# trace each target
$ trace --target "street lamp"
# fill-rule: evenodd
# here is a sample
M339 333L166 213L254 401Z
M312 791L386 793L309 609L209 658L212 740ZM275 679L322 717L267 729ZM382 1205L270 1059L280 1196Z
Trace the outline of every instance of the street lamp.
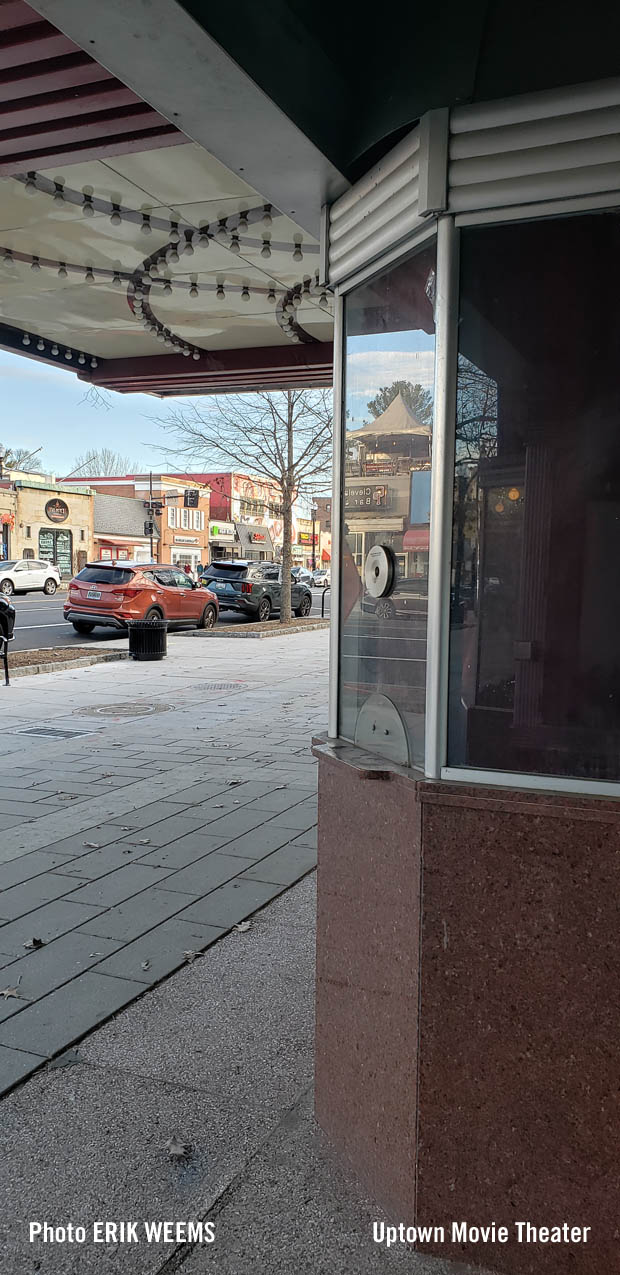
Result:
M315 532L315 526L316 516L318 512L318 506L313 502L311 507L312 523L312 571L316 570L316 555Z

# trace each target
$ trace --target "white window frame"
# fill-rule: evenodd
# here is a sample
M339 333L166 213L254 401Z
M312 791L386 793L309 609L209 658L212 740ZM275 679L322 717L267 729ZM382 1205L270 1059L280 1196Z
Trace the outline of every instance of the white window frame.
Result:
M190 510L184 506L181 510L181 529L186 530L190 530Z
M168 527L176 529L177 527L177 508L170 506L168 508Z

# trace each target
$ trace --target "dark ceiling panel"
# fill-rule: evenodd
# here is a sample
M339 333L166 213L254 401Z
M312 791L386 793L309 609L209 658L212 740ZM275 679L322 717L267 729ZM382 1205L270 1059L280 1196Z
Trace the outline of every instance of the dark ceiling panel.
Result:
M309 387L331 387L333 376L333 347L331 343L316 342L302 346L282 346L218 351L204 356L197 363L180 355L172 355L100 361L96 371L78 371L79 378L100 387L122 393L140 392L163 396L193 395Z
M149 149L186 140L176 127L156 112L75 44L21 0L0 0L0 175L10 175L57 162L72 163L89 158Z

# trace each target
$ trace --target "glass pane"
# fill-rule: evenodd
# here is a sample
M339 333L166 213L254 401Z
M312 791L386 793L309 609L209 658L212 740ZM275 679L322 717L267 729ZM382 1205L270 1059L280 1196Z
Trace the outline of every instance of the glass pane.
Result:
M620 570L620 380L618 376L620 263L620 215L613 213L463 231L461 245L461 287L453 538L448 762L452 765L610 780L620 779Z
M433 411L435 248L433 244L354 290L345 302L346 408L343 467L343 572L340 664L340 735L402 764L423 766L432 416Z

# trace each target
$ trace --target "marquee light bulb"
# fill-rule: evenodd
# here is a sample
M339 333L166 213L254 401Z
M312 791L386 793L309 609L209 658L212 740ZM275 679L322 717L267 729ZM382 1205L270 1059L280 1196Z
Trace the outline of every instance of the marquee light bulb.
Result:
M152 233L152 229L150 219L150 215L146 213L142 213L142 223L140 228L142 233L146 235L150 235Z
M27 179L24 186L25 192L29 197L33 196L37 191L36 178L37 174L33 171L27 173Z
M41 269L39 257L38 256L34 256L31 263L31 270L37 272Z
M51 353L53 356L57 356L59 352L59 350L58 346L55 341L51 347Z
M271 205L267 204L264 208L264 212L262 220L263 227L270 227L272 224L271 209Z
M94 208L91 195L85 194L84 193L83 198L82 212L85 217L94 217Z
M112 225L117 226L121 224L122 220L120 209L118 204L113 204L113 209L112 213L110 217L110 221Z
M262 258L271 258L271 251L269 239L265 238L262 243L261 254Z
M66 278L68 274L66 264L61 262L59 265L57 275L61 278Z
M251 298L249 288L246 286L242 287L241 300L245 302L249 302Z

